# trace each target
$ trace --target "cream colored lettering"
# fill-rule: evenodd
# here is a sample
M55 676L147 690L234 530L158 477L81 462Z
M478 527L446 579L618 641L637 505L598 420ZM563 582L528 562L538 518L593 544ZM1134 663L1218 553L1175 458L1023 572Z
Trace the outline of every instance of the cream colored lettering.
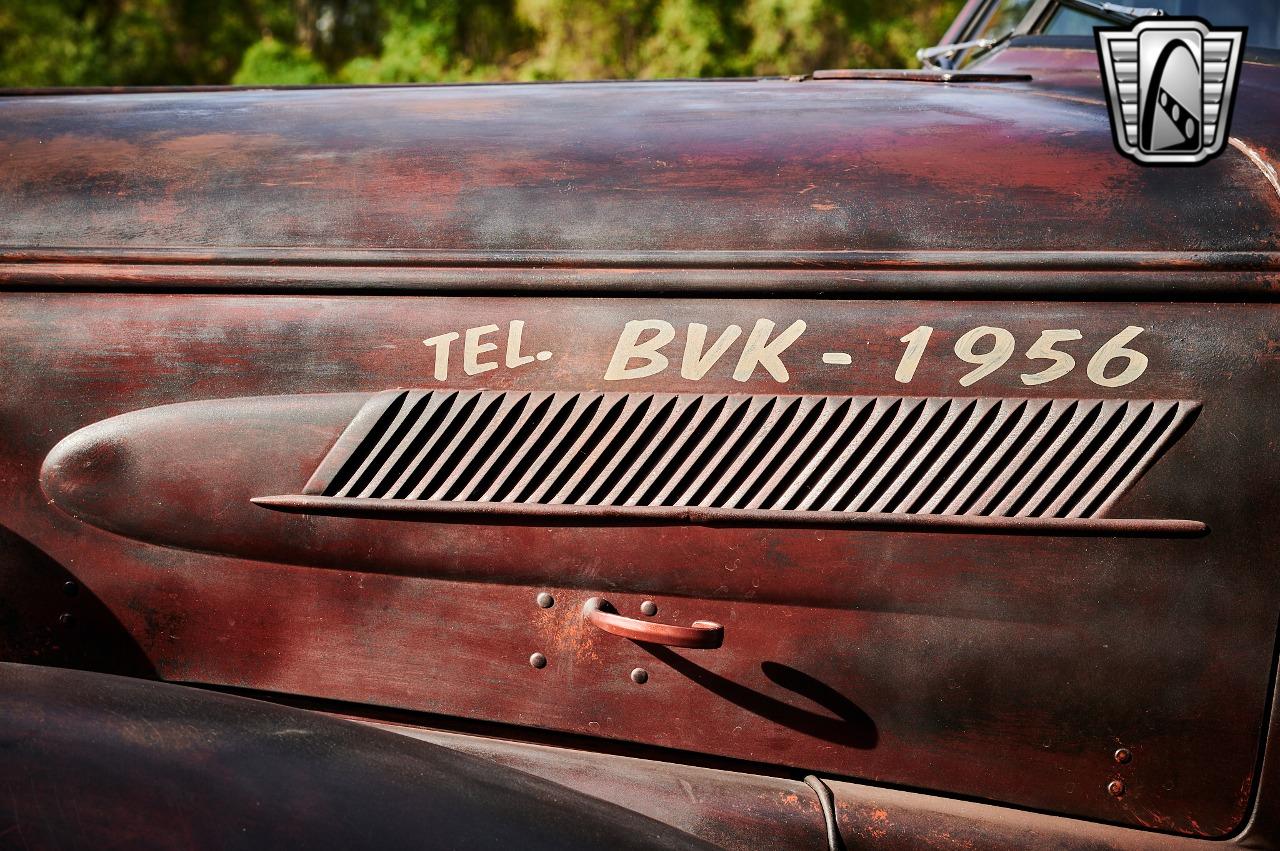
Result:
M748 338L733 374L733 378L741 383L749 380L758 366L762 366L777 382L786 383L789 379L789 373L779 357L799 337L808 325L802 320L797 320L770 342L769 337L775 327L775 323L767 319L758 319Z
M676 338L675 327L667 321L655 319L627 321L620 335L604 377L608 380L636 379L658 374L669 366L670 360L662 350ZM743 346L732 375L736 381L748 382L758 368L762 368L779 383L789 381L789 373L780 356L803 332L807 326L803 320L796 320L774 338L775 323L767 319L758 319ZM743 334L739 325L728 325L707 349L708 325L691 322L687 327L680 372L682 377L695 381L704 378Z
M497 368L498 364L494 362L479 363L479 356L490 351L494 351L499 347L495 343L480 343L480 337L499 331L499 326L491 324L467 329L464 336L463 359L463 371L468 375L480 374Z
M1068 374L1073 370L1076 364L1075 359L1069 354L1053 347L1058 343L1074 341L1082 339L1082 332L1074 329L1050 329L1042 331L1041 336L1026 353L1027 358L1033 360L1053 360L1054 364L1036 373L1021 374L1021 382L1030 386L1051 382Z
M1104 344L1091 359L1087 367L1087 375L1091 381L1099 385L1112 388L1123 386L1135 380L1145 372L1149 363L1148 356L1125 346L1146 329L1138 326L1128 326ZM1126 363L1125 368L1113 377L1107 377L1106 369L1109 364L1118 359L1124 359Z
M963 386L968 387L1001 367L1011 357L1015 344L1014 336L1006 329L990 326L979 326L962 335L957 341L954 348L955 353L958 358L977 367L960 378L959 383ZM977 342L988 336L993 338L992 348L984 353L976 353L973 348Z
M926 325L922 325L900 339L900 342L909 343L895 373L894 379L901 383L909 383L914 375L927 346L934 329Z
M690 323L688 327L683 358L680 371L683 378L697 380L702 379L741 335L742 329L737 325L729 325L704 354L704 348L707 336L708 326L700 323Z
M662 372L669 365L669 359L659 350L674 339L675 331L671 323L662 320L650 319L628 321L620 335L604 377L610 381L642 378ZM655 333L642 342L639 337L647 330ZM630 366L631 360L645 360L643 366Z
M436 380L446 380L448 375L448 365L451 343L459 338L459 332L449 332L422 340L428 348L435 347L434 370L433 375Z
M1116 387L1127 385L1143 375L1149 364L1148 356L1127 346L1146 329L1139 326L1128 326L1101 346L1089 361L1086 373L1089 380L1101 386ZM966 388L1007 364L1016 343L1013 334L1006 329L992 326L979 326L962 335L956 342L954 349L957 358L979 367L960 377L959 383ZM1022 383L1029 386L1044 384L1064 377L1076 368L1076 360L1072 355L1054 347L1059 344L1082 340L1084 335L1077 329L1045 329L1024 355L1031 360L1050 360L1052 365L1038 372L1020 374ZM928 326L920 326L900 340L908 345L894 377L898 382L909 383L915 374L933 329ZM987 336L994 338L990 350L979 354L974 347ZM1116 362L1123 362L1125 367L1112 376L1107 374ZM825 363L835 363L830 358L832 353L823 355Z
M449 332L425 339L424 344L429 348L434 348L434 379L442 381L447 380L452 353L451 344L462 336L462 370L468 376L483 374L504 365L509 369L525 367L535 361L544 362L553 357L553 352L539 349L534 355L526 355L521 352L525 322L515 319L508 324L505 349L500 362L496 355L490 360L481 358L491 352L496 352L501 347L499 343L484 341L488 335L500 333L501 329L498 324L488 324L467 329L463 332Z
M521 354L522 335L525 323L519 320L515 320L510 323L505 354L504 363L507 368L512 369L534 362L535 357Z

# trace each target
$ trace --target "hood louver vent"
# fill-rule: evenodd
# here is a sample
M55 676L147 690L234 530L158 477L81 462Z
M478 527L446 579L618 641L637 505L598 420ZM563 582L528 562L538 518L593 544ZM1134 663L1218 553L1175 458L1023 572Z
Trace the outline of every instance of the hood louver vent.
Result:
M441 503L735 510L1004 518L1099 518L1191 422L1200 404L1186 401L882 397L412 390L381 393L367 404L328 455L303 493L313 497Z

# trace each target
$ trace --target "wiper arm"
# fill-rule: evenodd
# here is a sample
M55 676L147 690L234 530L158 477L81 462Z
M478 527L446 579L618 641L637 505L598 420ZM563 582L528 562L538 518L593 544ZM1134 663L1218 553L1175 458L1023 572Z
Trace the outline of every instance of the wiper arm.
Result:
M950 61L955 59L959 53L969 50L974 50L984 53L1008 41L1014 35L1011 31L995 39L980 39L963 42L936 45L932 47L917 49L916 54L917 60L921 62L926 69L935 70L943 70L948 67L933 61L939 58Z
M916 50L916 57L927 70L942 70L953 67L952 63L961 52L972 50L985 53L1006 42L1016 34L1023 34L1016 28L995 39L985 38L962 42L943 44ZM1127 6L1092 0L1058 0L1058 5L1084 12L1117 24L1128 24L1145 17L1164 16L1164 11L1157 8ZM936 59L942 59L946 64L938 63Z
M1162 10L1157 8L1125 6L1108 2L1095 2L1095 0L1060 0L1061 5L1092 13L1097 16L1118 24L1128 24L1145 17L1162 16L1166 13Z

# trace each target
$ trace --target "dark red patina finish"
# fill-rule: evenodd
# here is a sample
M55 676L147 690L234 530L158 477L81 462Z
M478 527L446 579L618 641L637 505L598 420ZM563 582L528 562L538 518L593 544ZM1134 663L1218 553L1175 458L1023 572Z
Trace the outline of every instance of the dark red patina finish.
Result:
M548 777L731 847L823 842L823 799L849 847L1200 847L1211 836L1258 848L1280 836L1269 737L1280 591L1274 580L1280 325L1280 191L1274 173L1276 69L1246 62L1230 150L1199 169L1143 169L1114 152L1092 52L1011 47L983 67L1032 81L829 80L44 96L0 99L0 317L2 545L0 643L7 657L312 700L334 712L394 722L397 729ZM866 426L866 506L971 466L1010 507L1006 519L862 509L801 518L682 507L665 514L594 507L374 504L333 512L310 482L371 398L392 388L778 396L760 422L800 396L1082 401L1057 419L1034 420L1005 463L981 453L1000 426L948 443L955 404ZM1064 503L1069 481L1091 488L1124 447L1105 442L1107 417L1133 415L1136 457L1162 434L1147 410L1197 410L1158 447L1163 453L1097 517L1031 516L1030 505ZM668 368L619 381L607 376L628 321L669 323ZM631 640L592 625L593 597L652 633L705 621L723 627L717 646L694 648ZM1049 383L1027 383L1029 346L1051 329L1074 329L1073 368ZM602 443L565 453L564 483L597 471L607 486L630 456L605 451L624 419L596 422ZM1107 341L1132 325L1146 368L1120 387L1085 366ZM965 335L982 327L1006 330L1016 342L1010 361L969 385ZM785 380L761 361L735 376L753 328L804 329L780 354ZM745 420L691 435L711 482L719 449L747 434ZM705 370L684 352L702 326L701 357L731 325L741 332ZM898 373L909 337L927 325L933 336L908 381ZM490 487L483 456L459 454L459 475ZM468 723L505 743L430 729ZM434 337L457 334L441 368ZM475 426L481 436L506 427L497 416ZM519 412L500 447L519 445ZM523 349L501 346L520 321Z

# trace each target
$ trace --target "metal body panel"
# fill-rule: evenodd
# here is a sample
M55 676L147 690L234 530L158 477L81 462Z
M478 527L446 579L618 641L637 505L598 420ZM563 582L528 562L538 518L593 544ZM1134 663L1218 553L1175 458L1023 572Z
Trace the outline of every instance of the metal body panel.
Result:
M846 840L1029 847L1184 847L1194 842L1080 819L1266 846L1275 832L1274 746L1264 760L1280 600L1270 559L1275 547L1280 187L1274 177L1276 69L1245 62L1231 150L1198 170L1148 171L1113 153L1091 53L1060 50L1027 82L947 84L873 79L0 97L0 378L0 583L0 641L5 657L425 712L667 748L673 761L719 756L830 778ZM252 503L257 496L306 494L307 483L366 401L391 388L481 390L1191 401L1200 416L1109 508L1111 518L1191 519L1204 530L991 529L762 522L760 517L503 516L482 505L470 514L384 516L287 513ZM786 381L759 363L735 379L743 338L696 380L681 373L691 323L707 325L706 346L731 324L746 338L761 320L805 329L780 355ZM671 650L593 628L582 609L595 596L626 617L724 626L720 647ZM605 379L627 321L670 322L667 369L620 382ZM1132 326L1147 367L1122 387L1091 379L1087 364L1107 341ZM966 333L1004 328L1016 342L1005 365L970 386L958 382L976 366L954 354ZM1048 362L1025 357L1043 332L1072 329L1075 367L1048 384L1023 381ZM517 357L475 347L467 370L465 334L500 344L512 322L526 323ZM984 63L994 73L1024 73L1048 51L1010 49ZM911 333L935 329L908 382L896 378ZM873 782L990 803L965 803L865 786ZM444 366L423 340L458 333ZM814 813L807 802L791 813L806 836ZM1052 464L1034 486L1052 503Z
M758 851L761 847L819 850L827 847L821 808L813 789L798 780L610 754L464 734L397 723L375 722L379 727L526 772L635 811L730 851Z
M716 847L635 812L517 770L503 768L460 752L309 712L206 691L81 672L0 663L0 771L6 778L6 805L0 819L4 846L32 849L131 848L246 849L273 847L348 848L671 848L708 849Z
M0 244L20 248L240 249L245 247L478 251L919 250L1276 250L1280 198L1238 150L1174 179L1116 158L1104 114L1088 103L1042 96L1031 83L947 84L871 80L664 82L0 98Z
M756 850L762 840L767 848L828 848L821 831L822 815L814 789L798 781L728 770L673 764L656 760L590 752L392 723L374 722L377 726L525 771L631 808L728 849ZM1213 848L1274 848L1246 835L1224 842L1172 836L913 792L827 779L810 778L825 785L833 796L833 812L844 848L917 849L1005 848L1044 851L1111 851L1140 848L1149 851L1206 851Z
M13 441L3 467L12 498L4 522L76 573L118 616L163 677L302 694L522 724L761 761L1174 830L1222 835L1244 819L1267 698L1277 602L1266 557L1272 461L1249 440L1274 406L1273 307L1109 303L633 300L86 295L9 295L2 328L13 391L2 410ZM420 340L437 332L523 318L530 351L546 343L557 355L542 364L447 378L452 387L598 387L624 322L654 316L721 327L767 315L780 327L804 318L807 330L785 353L788 392L902 393L894 374L903 334L927 319L936 337L909 390L945 396L969 368L949 352L961 334L981 321L1003 325L1029 346L1043 328L1081 328L1081 368L1041 389L1026 387L1012 363L973 386L986 394L1202 399L1201 417L1116 507L1126 516L1201 518L1210 532L1198 538L1029 535L498 518L447 522L286 515L252 504L252 496L301 488L368 395L306 396L306 392L422 384L435 359ZM650 649L583 625L581 604L596 595L633 616L643 595L656 600L663 623L711 620L726 626L719 650ZM1107 389L1081 374L1089 350L1133 322L1150 366L1131 385ZM101 534L47 502L34 475L60 436L126 409L255 390L283 394L291 405L176 406L143 411L87 429L50 457L45 486L61 506L118 534ZM660 374L632 381L639 389L779 390L779 382L764 370L736 383L731 358L696 382ZM1137 755L1125 800L1107 794L1119 745ZM828 350L858 352L849 367L823 363ZM68 367L51 374L39 366L54 357ZM549 610L534 605L543 590L557 599ZM638 666L649 674L642 687L627 677ZM526 662L537 651L550 661L540 670Z

